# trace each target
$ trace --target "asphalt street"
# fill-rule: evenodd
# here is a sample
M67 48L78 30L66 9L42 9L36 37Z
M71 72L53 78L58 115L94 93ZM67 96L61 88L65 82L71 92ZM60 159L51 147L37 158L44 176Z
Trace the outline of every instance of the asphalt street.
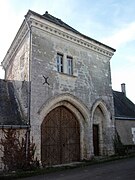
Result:
M22 180L135 180L135 158L127 158L129 159L124 159L105 163L92 165L81 168L78 168L60 171L42 175L21 179Z

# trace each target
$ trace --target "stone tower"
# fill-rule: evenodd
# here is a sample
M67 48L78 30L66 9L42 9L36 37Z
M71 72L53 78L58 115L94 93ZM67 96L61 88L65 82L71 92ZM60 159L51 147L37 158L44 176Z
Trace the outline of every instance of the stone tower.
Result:
M82 34L65 23L61 20L51 15L47 12L43 15L41 15L29 10L15 38L2 63L6 73L5 77L8 80L12 80L22 115L22 119L23 117L31 127L31 137L33 137L36 144L36 155L43 165L62 164L85 159L89 159L94 155L109 155L113 153L114 118L113 98L112 93L110 65L110 60L115 51L114 49Z

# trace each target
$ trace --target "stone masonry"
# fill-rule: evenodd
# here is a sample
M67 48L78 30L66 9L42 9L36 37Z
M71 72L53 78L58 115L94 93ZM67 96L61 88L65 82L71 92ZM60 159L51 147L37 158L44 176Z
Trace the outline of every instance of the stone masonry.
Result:
M89 159L94 155L93 138L93 124L97 124L99 127L99 155L108 155L113 154L114 117L113 101L111 79L110 64L110 60L115 50L97 41L68 29L61 26L32 11L28 11L26 18L23 22L11 46L2 63L6 73L6 79L13 80L16 94L18 101L23 112L23 118L27 119L31 126L31 137L33 137L36 144L36 155L40 161L41 159L41 148L42 144L41 139L41 126L44 119L51 110L62 105L66 107L74 113L78 120L80 125L80 159ZM57 67L56 60L58 52L63 55L63 73L58 72ZM68 56L73 58L73 74L71 75L67 74L67 63L66 59ZM46 79L48 83L44 83Z

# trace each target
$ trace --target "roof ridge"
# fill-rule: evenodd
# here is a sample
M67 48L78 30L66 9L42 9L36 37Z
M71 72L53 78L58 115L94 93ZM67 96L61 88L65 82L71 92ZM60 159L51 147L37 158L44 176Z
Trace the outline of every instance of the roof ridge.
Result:
M69 29L67 30L71 30L71 29L78 34L82 34L81 33L66 23L59 18L56 17L48 13L48 11L46 11L45 14L41 15L44 17L48 20L50 21L51 20L55 21L53 22L55 23L59 23L57 24L63 27L66 28L68 27ZM53 19L50 19L51 18Z
M119 117L134 117L135 119L135 105L129 98L125 96L123 92L113 91L114 103L115 112L115 116L117 117L121 116Z
M44 12L46 13L42 15L31 10L29 10L28 13L30 12L31 13L34 15L39 16L41 18L47 19L46 20L51 22L62 27L79 35L82 36L82 37L94 42L99 45L101 45L112 50L114 52L117 50L105 44L100 42L100 41L94 39L81 33L69 25L65 23L65 22L60 19L55 17L48 13L48 11ZM52 19L50 18L49 17L49 16L53 18ZM60 23L61 22L63 23Z

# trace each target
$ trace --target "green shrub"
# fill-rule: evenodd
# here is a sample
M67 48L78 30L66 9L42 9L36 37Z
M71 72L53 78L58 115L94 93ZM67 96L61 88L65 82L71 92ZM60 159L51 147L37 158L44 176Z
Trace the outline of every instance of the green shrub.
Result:
M30 139L27 143L27 139L28 139L26 136L21 138L17 130L15 129L6 129L8 130L3 130L4 134L4 139L3 137L0 141L0 145L2 145L2 147L1 149L3 153L2 161L3 161L5 168L5 170L13 171L20 170L25 170L30 169L37 166L38 164L38 163L37 159L34 159L34 156L36 148L34 142L33 144L33 139L30 143Z

